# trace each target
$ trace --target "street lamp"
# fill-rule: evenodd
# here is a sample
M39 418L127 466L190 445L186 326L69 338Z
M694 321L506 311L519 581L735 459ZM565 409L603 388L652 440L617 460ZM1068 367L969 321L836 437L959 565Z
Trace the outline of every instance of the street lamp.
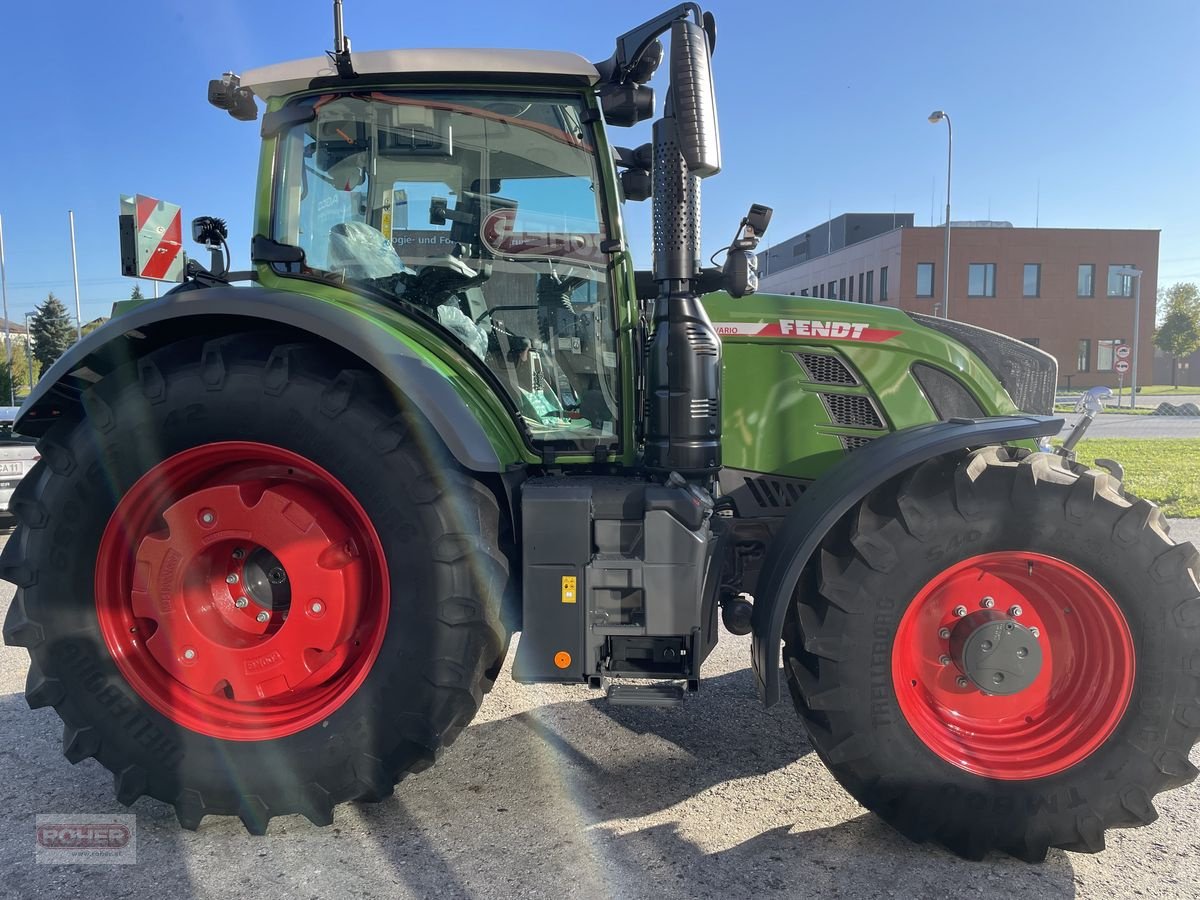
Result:
M942 110L936 110L928 116L928 120L932 125L944 120L947 126L948 140L947 171L944 255L944 282L942 316L949 319L949 304L950 235L951 185L952 155L952 128L950 115Z
M26 353L29 383L28 387L31 394L32 393L33 383L31 346L32 348L32 335L30 325L30 320L34 313L26 312L24 316L26 327Z
M1139 347L1140 317L1140 290L1143 271L1133 266L1120 266L1113 269L1113 273L1121 277L1127 277L1136 279L1134 293L1134 312L1133 341L1130 384L1131 388L1131 399L1130 408L1136 407L1137 374Z

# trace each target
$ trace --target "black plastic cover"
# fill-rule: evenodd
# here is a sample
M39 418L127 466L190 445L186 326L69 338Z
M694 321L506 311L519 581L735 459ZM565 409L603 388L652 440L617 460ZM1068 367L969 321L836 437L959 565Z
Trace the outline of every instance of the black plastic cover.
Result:
M966 323L915 313L906 313L915 321L924 326L948 335L968 347L996 376L1020 411L1044 415L1052 414L1057 383L1058 364L1055 357L1019 340Z
M957 417L973 418L982 417L985 413L978 401L956 377L945 371L923 363L917 363L912 366L911 371L938 418L944 421Z

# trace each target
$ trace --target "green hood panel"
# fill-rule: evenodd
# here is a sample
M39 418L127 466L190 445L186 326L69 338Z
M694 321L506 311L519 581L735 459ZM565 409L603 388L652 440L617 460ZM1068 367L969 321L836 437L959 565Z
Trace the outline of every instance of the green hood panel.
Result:
M860 443L891 431L939 419L911 369L915 364L925 364L953 376L972 397L986 416L1017 413L1015 405L992 372L967 347L918 324L897 308L795 296L760 294L737 300L723 292L706 296L705 307L722 338L724 351L723 460L727 467L800 478L815 478Z

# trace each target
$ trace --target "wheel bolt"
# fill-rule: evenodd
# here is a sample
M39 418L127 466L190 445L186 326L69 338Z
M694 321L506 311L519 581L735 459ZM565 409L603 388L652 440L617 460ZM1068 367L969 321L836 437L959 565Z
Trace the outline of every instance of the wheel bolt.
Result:
M235 606L240 609L243 609L247 607L249 602L247 598L242 596L235 599Z
M952 662L951 657L947 655L943 655L939 657L939 664L943 666L947 666Z
M324 608L322 602L318 600L314 600L310 605L309 610L314 614L318 614L322 613Z
M1028 655L1028 650L1025 648L1019 648L1016 654L1018 658L1026 658Z
M988 609L993 608L995 603L994 598L988 596L983 598L980 602L981 607Z
M1036 638L1040 637L1040 630L1036 626L1030 628L1031 635Z
M956 685L960 688L964 688L968 687L969 683L968 679L964 676L958 676L956 680Z
M986 640L981 643L980 647L981 651L986 652L990 651L993 647L992 642Z
M199 519L204 525L211 525L215 523L216 519L215 513L212 510L206 509L201 512Z
M239 579L238 575L235 573L230 573L225 579L227 584L234 584L238 583Z
M232 551L232 558L239 560L245 557L245 553L244 549L237 548Z
M1008 610L1010 617L1020 617L1023 613L1023 609L1018 605L1014 605Z
M1002 683L1004 681L1004 677L1003 673L995 672L992 677L993 683L998 684Z
M265 623L270 619L269 614L265 611L260 611L256 616L256 620L260 623Z
M189 660L195 659L196 655L196 651L192 648L189 647L184 650L182 655L184 659Z
M957 617L964 617L967 613L966 606L959 605L953 610L953 614Z
M939 638L945 640L950 638L951 634L951 630L947 627L942 627L938 633Z

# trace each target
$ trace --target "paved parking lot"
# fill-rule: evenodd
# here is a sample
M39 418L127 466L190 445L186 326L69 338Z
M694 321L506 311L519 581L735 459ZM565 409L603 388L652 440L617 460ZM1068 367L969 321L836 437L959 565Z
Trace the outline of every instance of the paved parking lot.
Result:
M1200 417L1177 417L1110 414L1099 414L1086 432L1088 438L1149 438L1156 437L1179 438L1200 438ZM1062 414L1067 424L1061 436L1066 436L1080 417L1073 413Z
M92 759L72 768L60 755L60 723L51 710L28 711L21 697L28 657L24 649L0 648L0 766L0 896L178 898L489 897L797 897L1044 898L1200 897L1200 783L1157 800L1161 818L1152 827L1111 834L1107 851L1098 857L1053 851L1045 864L1033 867L1002 857L971 865L934 848L910 844L862 810L834 783L811 750L789 706L766 711L757 704L748 668L748 639L726 636L706 667L701 694L673 710L614 708L582 688L517 686L502 678L476 722L433 769L407 780L388 802L339 807L332 828L317 829L299 816L273 820L266 838L250 837L236 820L206 819L198 833L180 832L170 808L142 798L128 811L113 800L110 776ZM136 813L139 862L130 866L48 866L34 864L33 816L48 813ZM1177 523L1176 535L1200 541L1197 523ZM12 588L0 586L0 615L6 613Z

